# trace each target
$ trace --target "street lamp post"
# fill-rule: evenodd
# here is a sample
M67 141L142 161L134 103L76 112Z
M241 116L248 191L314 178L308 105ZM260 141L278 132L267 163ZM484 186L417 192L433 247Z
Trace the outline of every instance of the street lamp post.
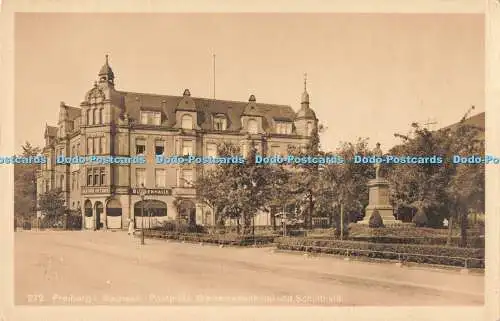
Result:
M144 226L144 204L146 193L146 189L144 188L144 184L142 184L141 187L140 191L141 205L142 209L141 210L141 245L143 245L145 244L144 239L144 231L145 233Z

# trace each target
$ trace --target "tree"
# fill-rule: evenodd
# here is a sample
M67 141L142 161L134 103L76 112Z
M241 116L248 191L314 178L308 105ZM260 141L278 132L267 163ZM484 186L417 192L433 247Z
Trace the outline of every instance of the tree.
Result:
M419 207L413 219L413 224L414 222L417 227L423 227L427 226L428 222L428 220L426 215L422 208L423 207Z
M474 210L483 212L485 205L485 168L484 163L476 164L464 164L460 163L456 164L453 163L448 166L451 176L445 189L448 199L449 209L448 244L451 244L452 227L454 219L458 219L460 230L460 246L466 246L467 242L467 236L468 214L470 210ZM476 126L465 124L466 116L464 116L454 129L446 129L445 134L448 139L449 153L449 157L456 155L462 157L470 157L474 155L484 157L485 149L484 140L480 137L484 130Z
M249 233L252 220L259 210L265 210L273 195L271 182L277 176L272 174L275 169L271 166L263 164L255 164L256 149L253 145L246 160L245 164L217 164L214 169L207 170L195 184L200 200L211 207L217 216L219 222L229 219L235 219L237 223L238 234L241 232L241 225L243 225L243 234ZM229 157L239 154L239 148L228 142L221 144L218 148L218 154L222 157Z
M443 164L398 164L390 166L388 178L391 183L391 198L397 210L410 208L415 213L422 212L427 218L429 227L441 227L444 218L448 218L449 224L448 243L451 244L451 235L454 219L459 219L461 240L460 245L465 246L467 242L467 217L470 210L484 211L484 164L468 164L454 163L452 158L456 155L463 157L477 156L484 157L484 146L483 129L466 123L467 113L457 125L447 128L432 132L414 123L412 133L408 136L395 134L403 140L402 144L395 147L389 152L394 155L430 156L435 155L442 158Z
M37 192L36 185L36 173L39 168L39 164L32 163L26 164L14 164L14 209L15 217L19 219L26 219L35 213ZM20 156L29 158L40 154L40 148L32 146L28 141L22 147L23 151Z
M323 189L322 197L319 198L319 204L325 203L329 204L329 211L334 214L337 230L340 230L342 225L343 231L346 230L347 223L349 222L347 213L361 213L368 202L368 191L367 182L374 172L374 167L370 164L357 164L352 161L355 155L364 156L370 156L371 152L368 148L368 139L359 138L354 143L350 142L341 143L334 154L340 157L345 161L340 164L328 164L323 167L321 178ZM340 211L344 217L340 220ZM341 224L341 220L345 224Z
M49 218L54 219L58 218L65 214L67 209L64 205L65 201L64 198L64 194L61 189L57 188L46 192L40 195L38 204L39 209L45 216Z
M292 190L298 199L300 205L305 205L307 208L305 218L305 225L307 229L312 229L312 218L314 214L316 199L322 192L324 190L319 183L321 172L320 174L319 164L293 164L294 168L297 170L289 181L290 190ZM321 126L315 126L312 131L308 142L303 149L296 146L291 146L289 149L289 154L298 157L308 156L315 157L321 157L325 155L320 149L320 143L319 134L323 127Z
M435 227L441 226L444 217L446 217L446 210L443 211L443 204L446 204L447 198L445 188L450 177L450 170L446 160L446 155L450 152L446 143L446 135L442 132L432 132L425 128L420 127L418 123L413 123L411 136L407 136L396 134L395 136L399 137L403 140L403 144L393 147L389 152L391 155L402 156L430 157L434 155L443 158L444 164L421 163L389 164L386 166L388 175L387 178L390 183L390 193L392 202L397 212L407 209L411 209L414 214L420 210L426 214L429 221L429 225Z

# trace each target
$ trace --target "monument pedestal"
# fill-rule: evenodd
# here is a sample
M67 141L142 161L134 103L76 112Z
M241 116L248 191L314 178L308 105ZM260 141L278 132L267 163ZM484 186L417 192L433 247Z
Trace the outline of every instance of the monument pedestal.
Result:
M374 210L378 210L383 222L386 227L392 225L401 224L402 222L394 217L394 213L393 208L390 204L389 199L389 182L382 178L376 178L368 182L369 192L369 203L365 211L365 216L363 220L358 223L363 224L369 224L369 220Z

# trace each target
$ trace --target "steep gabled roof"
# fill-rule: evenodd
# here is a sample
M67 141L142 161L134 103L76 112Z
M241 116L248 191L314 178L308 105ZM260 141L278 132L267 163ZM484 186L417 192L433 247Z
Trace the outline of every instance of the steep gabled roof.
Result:
M55 137L57 136L58 128L54 126L50 126L46 125L45 136L46 137Z
M175 113L178 105L184 97L180 96L163 95L118 91L117 93L123 97L122 102L124 110L129 114L132 119L140 120L140 110L160 111L164 113L167 118L166 126L173 126L175 123ZM202 129L212 129L212 117L216 114L224 114L228 116L228 130L241 130L241 116L243 115L248 102L210 99L206 98L192 97L198 117L198 123ZM284 118L292 120L295 118L295 112L290 106L284 105L255 103L255 115L263 116L263 125L264 129L268 128L272 123L274 118Z
M70 120L74 120L79 117L81 117L81 108L77 107L74 107L66 105L66 106L68 113L68 117Z

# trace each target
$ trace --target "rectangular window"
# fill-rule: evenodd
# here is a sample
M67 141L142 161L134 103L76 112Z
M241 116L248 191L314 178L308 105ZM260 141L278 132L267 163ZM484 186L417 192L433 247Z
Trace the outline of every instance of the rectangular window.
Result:
M207 156L212 157L216 157L217 155L217 144L213 143L207 143L206 147L207 149Z
M244 142L241 146L241 156L246 157L248 153L248 145L245 143Z
M97 137L93 138L93 153L98 154L100 154L100 150L99 150L100 148L99 139L100 138Z
M87 155L93 155L94 151L93 146L93 139L91 138L87 138Z
M94 176L94 185L99 186L97 185L101 185L101 183L99 177L100 177L99 174L99 170L100 169L96 168L93 170Z
M146 112L141 112L141 124L148 124L148 113Z
M155 141L155 155L163 155L164 153L164 141Z
M101 185L107 185L106 180L105 168L100 168L100 179Z
M159 125L157 126L161 125L161 113L159 112L155 112L153 116L153 125Z
M182 156L193 155L193 142L191 141L182 141L182 149L181 154Z
M144 186L145 188L146 184L146 169L142 168L137 168L136 171L136 186L140 187Z
M99 154L104 154L105 152L105 141L104 137L100 137L99 140Z
M283 134L291 134L292 125L290 123L286 122L278 122L276 125L276 133Z
M214 129L220 131L226 130L226 118L223 116L216 116L214 119Z
M273 146L271 146L270 156L275 156L280 155L280 150L279 146L275 145Z
M136 154L139 155L144 155L146 151L146 140L142 139L137 139L136 142Z
M93 176L92 171L91 169L87 169L87 186L92 186L93 184Z
M192 170L182 170L182 175L181 186L185 187L189 187L192 186L193 178L193 174Z
M164 169L155 169L155 187L159 187L161 188L166 187L166 170Z
M161 123L161 112L143 111L141 111L141 124L148 125L160 125Z

